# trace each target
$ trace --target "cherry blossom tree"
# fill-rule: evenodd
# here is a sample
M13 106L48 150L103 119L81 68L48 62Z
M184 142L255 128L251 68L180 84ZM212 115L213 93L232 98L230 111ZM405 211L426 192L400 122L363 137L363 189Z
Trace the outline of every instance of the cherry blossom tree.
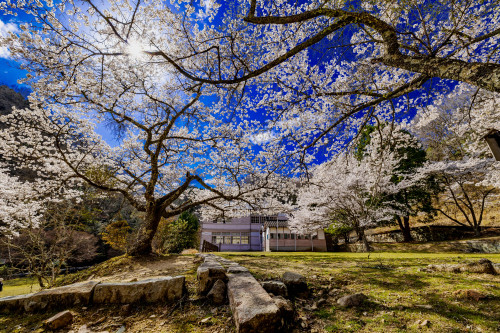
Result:
M254 0L230 2L203 1L199 4L186 1L115 1L109 4L88 0L84 1L61 1L54 5L50 2L25 1L10 5L33 14L39 23L25 28L33 32L10 42L10 49L14 56L19 54L18 44L24 44L30 39L41 41L53 37L52 48L38 42L25 49L23 56L35 64L41 59L58 59L44 65L41 72L50 68L54 73L73 78L88 61L107 64L129 52L142 57L144 62L180 74L190 81L208 84L229 100L248 91L252 92L248 99L236 99L242 110L258 108L267 109L270 127L282 136L283 144L295 143L302 151L328 141L349 129L357 130L376 116L404 117L412 106L428 99L440 98L451 81L462 82L493 92L500 92L500 68L497 44L500 37L498 0L438 2L434 1L406 0L397 2L386 0L379 1L369 0L354 3L342 0L330 1L309 1L303 4L280 0L267 2ZM307 126L297 131L298 124ZM3 8L10 11L6 3Z
M244 140L244 129L239 126L229 128L219 121L207 122L210 116L210 110L200 104L190 108L200 96L195 95L179 108L170 107L175 101L163 99L165 105L141 107L142 100L136 104L131 101L137 96L132 96L120 110L102 108L99 114L93 114L74 106L49 104L46 108L35 107L31 109L17 110L2 119L11 126L1 132L2 141L2 154L24 161L26 167L36 170L44 187L39 187L42 194L48 185L69 191L82 182L104 191L123 195L137 210L145 213L144 222L141 227L131 253L136 254L150 253L151 241L161 218L175 216L187 209L203 204L210 204L217 199L232 200L241 199L262 187L266 181L263 176L259 182L245 183L241 177L242 171L246 175L263 172L260 168L259 156L251 160L251 153L247 147L249 139ZM111 148L94 130L95 124L91 117L110 116L118 124L125 127L120 145Z
M442 161L431 164L426 168L425 172L435 175L443 185L445 189L444 193L437 197L436 209L446 217L455 223L462 226L471 228L478 237L480 234L485 210L490 206L495 203L498 198L498 189L487 182L488 174L492 172L494 168L491 159L482 159L466 158L458 161Z
M16 231L27 227L31 224L38 225L40 218L39 212L42 210L43 205L41 200L30 200L30 198L35 198L37 193L34 187L29 184L19 181L17 177L9 175L9 170L0 170L0 229L5 236L9 230Z
M110 122L121 136L137 148L145 143L155 147L140 153L130 154L126 163L136 154L153 161L164 154L160 133L171 133L166 123L154 128L150 110L177 110L171 114L183 114L175 119L190 130L169 139L181 138L183 148L195 143L198 156L218 156L209 177L200 177L194 171L170 178L181 182L162 193L175 193L167 198L174 200L165 206L146 206L150 217L157 208L172 205L193 181L211 193L202 199L184 202L219 203L252 192L259 186L268 187L269 178L261 174L250 182L243 182L240 172L262 167L265 173L276 170L276 166L264 167L264 160L278 161L307 168L320 153L331 159L352 140L356 139L359 129L373 122L397 122L410 116L415 107L451 96L463 85L450 90L456 80L486 92L484 96L496 96L499 91L499 51L495 46L500 36L498 0L435 2L415 0L393 1L363 1L356 5L346 1L315 1L301 4L282 1L262 2L254 0L221 4L206 0L202 6L186 1L167 3L160 0L99 2L88 0L51 2L26 1L1 5L6 12L12 6L33 15L36 22L20 26L23 32L4 39L13 57L21 61L30 74L26 81L36 93L32 103L45 110L66 108L72 112ZM267 147L257 163L244 163L239 157L253 153L244 146L257 138L266 140ZM154 166L143 174L135 171L126 177L138 177L130 186L141 186L139 174L156 180L142 185L151 201L161 172L155 173ZM110 153L105 144L99 144L98 170L111 170L116 175L116 167L107 165ZM255 198L243 204L230 202L224 208L238 210L255 205ZM247 135L255 124L264 128L258 137ZM247 117L254 109L262 112L259 121ZM215 191L216 187L227 188L236 185L230 194ZM208 169L198 159L189 166L198 166L198 171ZM94 181L95 185L118 191L116 187ZM226 125L229 119L238 119L238 126ZM120 189L131 201L130 188ZM193 123L202 124L198 132L193 132ZM93 137L89 139L90 147L99 141ZM222 167L234 158L238 162ZM142 239L152 236L148 231Z
M500 120L498 114L500 102L498 94L477 89L462 83L445 98L427 106L422 106L413 122L412 127L416 134L420 136L429 153L431 160L427 165L421 168L418 172L435 175L441 181L446 191L438 197L438 211L455 223L469 227L479 236L484 213L488 206L494 203L498 194L499 180L499 168L483 138L492 128L500 128Z
M413 240L411 233L410 218L418 215L427 214L429 218L436 213L432 205L434 197L441 191L439 183L432 175L425 177L416 174L426 161L426 153L421 143L416 136L411 134L408 130L397 124L382 124L379 126L368 126L361 134L360 141L356 148L356 155L359 160L363 158L366 147L371 144L379 145L377 149L387 149L393 152L398 159L398 162L392 171L393 175L391 181L396 184L402 182L408 186L401 186L399 191L394 193L389 193L385 196L389 204L392 202L396 203L395 209L401 214L395 215L395 221L399 227L403 235L403 241L408 242ZM415 180L409 184L408 179ZM375 141L372 143L372 137Z
M388 194L398 193L398 185L390 180L393 176L392 171L399 161L390 150L379 150L370 148L365 158L360 161L352 154L342 154L333 159L314 168L311 178L302 185L298 191L296 204L287 206L287 211L292 217L290 221L291 227L302 231L313 232L319 228L327 228L331 226L348 226L355 230L359 241L363 241L366 252L370 249L365 233L366 229L376 226L382 221L392 220L394 215L399 213L394 202L391 206L387 201Z
M0 120L10 126L0 132L2 155L12 159L24 160L25 166L36 171L43 185L39 189L42 194L49 190L61 197L84 183L106 192L120 194L137 210L144 213L144 219L130 252L135 255L151 253L151 241L161 219L177 215L186 210L204 204L220 210L222 201L242 200L249 208L258 205L261 189L269 186L276 166L277 157L255 151L252 130L245 114L236 114L224 108L225 100L216 98L217 88L188 80L170 68L150 62L146 50L160 44L171 50L177 49L180 55L189 44L175 38L174 32L182 28L182 22L169 23L170 18L180 18L165 7L170 13L162 24L149 19L153 9L161 3L156 2L144 7L136 6L127 11L127 7L111 6L112 13L127 12L140 22L139 27L121 26L121 32L110 28L101 12L90 3L86 15L82 8L63 2L56 6L47 5L48 11L41 8L31 12L40 21L38 26L22 25L23 32L11 40L10 51L30 73L25 81L34 91L30 98L30 109L15 110ZM116 136L114 143L105 140L97 133L106 124ZM156 42L143 37L152 31L157 31L159 38ZM67 12L62 13L64 5L68 5ZM92 12L97 15L97 20L92 20Z

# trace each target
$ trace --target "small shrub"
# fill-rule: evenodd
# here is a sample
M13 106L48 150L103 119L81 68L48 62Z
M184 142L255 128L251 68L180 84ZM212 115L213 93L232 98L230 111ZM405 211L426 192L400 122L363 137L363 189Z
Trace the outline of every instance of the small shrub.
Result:
M198 248L198 233L199 225L197 217L195 215L188 212L183 212L177 220L161 220L154 242L157 251L163 253L180 253L186 249Z
M106 226L105 230L102 234L102 238L104 242L112 247L113 249L125 252L127 252L127 247L130 230L131 229L126 220L119 220L113 222L107 226Z

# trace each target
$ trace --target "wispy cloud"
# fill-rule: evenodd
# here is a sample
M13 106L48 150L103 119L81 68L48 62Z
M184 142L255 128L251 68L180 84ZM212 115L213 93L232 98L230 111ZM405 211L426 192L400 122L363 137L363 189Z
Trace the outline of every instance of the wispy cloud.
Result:
M12 32L17 32L18 28L16 24L8 22L9 23L4 23L1 19L0 21L0 40L5 37L6 37ZM0 46L0 58L10 59L11 55L7 47L3 46Z
M265 132L263 132L251 135L250 137L250 141L254 144L259 145L265 144L270 142L277 137L276 136L273 132L267 131Z
M197 16L200 18L206 18L213 14L213 10L219 8L220 5L216 3L216 0L200 0L200 7L198 11Z

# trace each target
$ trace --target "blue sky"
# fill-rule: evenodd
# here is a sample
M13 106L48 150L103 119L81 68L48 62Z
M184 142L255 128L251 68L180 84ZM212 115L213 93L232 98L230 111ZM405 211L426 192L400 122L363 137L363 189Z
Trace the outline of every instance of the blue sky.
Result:
M18 81L26 76L27 72L21 69L19 64L11 58L7 48L3 47L0 47L0 85L6 85L25 95L29 92L29 87L18 83ZM10 32L16 32L20 23L27 21L28 17L24 14L21 13L16 16L0 14L0 36L5 36ZM99 124L96 130L110 145L114 146L118 144L115 135L103 124Z

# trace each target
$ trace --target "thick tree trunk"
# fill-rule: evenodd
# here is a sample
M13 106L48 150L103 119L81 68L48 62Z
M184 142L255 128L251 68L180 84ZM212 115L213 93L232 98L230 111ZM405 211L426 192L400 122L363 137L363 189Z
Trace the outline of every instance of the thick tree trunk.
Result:
M410 242L414 240L411 234L411 230L409 222L409 216L403 216L402 220L400 216L396 216L396 219L401 230L403 235L403 242Z
M147 213L145 220L141 226L139 230L136 238L132 246L128 252L130 255L135 256L148 255L152 253L152 241L155 234L157 230L159 223L161 219L161 213L156 209L151 209L151 211Z
M444 58L420 57L403 55L399 53L389 54L381 58L372 60L375 62L380 62L388 66L399 68L422 74L428 77L438 77L444 79L448 79L465 82L478 87L491 91L500 92L500 65L493 63L469 63L461 60Z
M474 226L473 230L474 229L475 236L481 236L481 226Z
M345 233L344 234L344 238L345 244L348 244L350 241L349 233L347 232Z
M362 241L364 246L364 251L366 252L370 252L371 250L371 248L367 239L364 228L358 228L357 227L356 232L358 236L358 241Z

